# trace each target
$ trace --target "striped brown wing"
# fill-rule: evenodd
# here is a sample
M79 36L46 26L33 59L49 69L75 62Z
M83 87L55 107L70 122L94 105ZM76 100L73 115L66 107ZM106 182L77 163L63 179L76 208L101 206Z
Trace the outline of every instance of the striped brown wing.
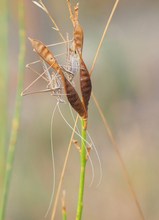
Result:
M83 45L84 35L83 30L79 23L75 26L74 31L74 37L75 47L78 51L81 55L82 53Z
M47 46L40 41L35 39L29 38L30 42L31 42L32 46L34 49L43 60L51 66L54 70L58 71L60 67L59 66L56 59L55 58L53 54L48 48Z
M80 69L80 84L82 96L83 103L86 111L87 111L90 97L91 95L92 87L91 78L90 80L90 75L84 62L81 56L80 57L81 62Z
M65 76L63 77L65 90L67 97L67 98L69 102L74 109L80 116L84 118L86 117L86 113L82 103L80 99L78 94L75 89L71 84L65 77Z

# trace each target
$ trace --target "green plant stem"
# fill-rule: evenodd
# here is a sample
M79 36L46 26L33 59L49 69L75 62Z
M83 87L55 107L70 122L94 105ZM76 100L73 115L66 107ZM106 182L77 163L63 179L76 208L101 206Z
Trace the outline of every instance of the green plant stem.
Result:
M12 123L11 133L10 138L8 152L7 156L6 167L4 183L2 199L2 202L0 210L0 220L4 220L9 190L10 183L12 171L13 169L13 165L15 153L15 148L17 140L18 133L20 121L21 105L22 98L20 96L23 86L24 65L25 55L25 37L24 18L24 4L22 0L19 0L18 6L19 18L19 41L20 43L19 58L18 64L19 62L18 71L18 81L16 98L15 107Z
M66 209L64 207L62 210L62 218L63 220L67 220L67 216Z
M1 96L0 101L0 199L2 195L3 182L4 178L5 163L6 155L6 151L5 149L6 145L7 117L7 98L8 94L7 92L8 72L8 13L9 15L8 8L8 1L6 0L1 0L0 3L0 29L1 27L0 36L0 57L1 61L0 68L0 92Z
M81 123L81 134L82 138L81 143L80 162L81 163L80 174L80 183L79 187L78 202L77 209L76 220L81 220L83 208L83 204L84 190L85 177L86 167L87 157L86 140L86 135L85 122L82 118Z
M66 195L65 191L63 191L62 202L62 218L63 220L67 220L67 216L66 205L66 197L65 199Z

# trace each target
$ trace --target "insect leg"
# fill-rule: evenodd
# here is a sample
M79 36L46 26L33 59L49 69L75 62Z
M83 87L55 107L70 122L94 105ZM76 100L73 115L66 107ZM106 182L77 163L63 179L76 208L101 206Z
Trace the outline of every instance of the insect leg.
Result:
M33 68L30 66L36 63L41 62L41 60L39 60L34 62L33 62L26 65L26 68L30 69L33 73L35 73L40 76L42 74L38 72ZM48 82L48 79L46 77L42 76L43 79L47 82Z
M42 73L31 83L22 91L21 95L23 96L24 93L32 86L41 78L43 77L43 76L46 72L47 71L43 71L43 73ZM52 67L47 68L49 69Z
M45 93L50 92L54 92L54 89L43 89L45 90L33 91L24 93L24 91L21 95L23 96L35 94L39 93L43 93L47 92Z
M66 39L68 40L64 41L52 44L46 45L48 47L52 47L61 45L66 44L70 42L73 42L73 39L71 40Z

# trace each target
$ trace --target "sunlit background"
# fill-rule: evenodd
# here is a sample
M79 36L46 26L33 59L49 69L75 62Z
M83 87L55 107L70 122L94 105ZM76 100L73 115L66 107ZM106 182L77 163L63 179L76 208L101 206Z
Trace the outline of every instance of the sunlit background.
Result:
M146 219L153 220L159 220L159 171L158 167L159 147L159 0L135 0L131 1L121 0L115 13L99 54L92 77L93 90L113 133L126 166ZM57 101L55 97L46 93L23 97L23 103L20 130L17 147L7 209L6 220L35 220L43 219L49 204L52 189L53 179L50 143L50 126L52 113ZM120 220L137 220L141 219L133 198L131 194L120 163L92 98L89 108L89 125L88 129L99 154L102 165L103 175L101 184L97 187L100 177L100 165L94 150L91 151L92 160L95 174L94 181L91 187L92 171L90 163L88 160L87 169L84 202L83 219L94 220ZM80 0L79 20L84 30L84 44L83 55L85 62L90 69L107 20L114 4L114 0ZM14 106L17 81L18 57L18 32L17 1L10 1L9 28L9 76L8 95L9 99L8 106L8 131L10 127ZM53 25L47 15L30 0L25 0L26 36L38 39L47 44L56 43L61 41L57 32L52 29ZM79 153L73 144L62 187L66 192L66 202L68 219L75 219L78 192L79 172ZM53 122L53 139L56 174L56 191L72 130L66 124L57 109ZM67 32L71 38L73 31L66 2L65 0L45 0L44 2L65 37ZM26 64L38 59L26 37L27 52L26 57ZM70 124L74 125L69 109L68 104L60 104L61 111ZM25 78L24 88L35 79L36 75L29 70L24 71ZM56 214L56 219L62 219L61 210L61 193ZM37 90L45 87L41 79L32 89ZM60 50L65 50L65 46L52 48L55 54ZM42 71L41 66L36 66L38 72ZM50 219L51 211L50 211L46 219ZM77 2L71 1L73 5Z

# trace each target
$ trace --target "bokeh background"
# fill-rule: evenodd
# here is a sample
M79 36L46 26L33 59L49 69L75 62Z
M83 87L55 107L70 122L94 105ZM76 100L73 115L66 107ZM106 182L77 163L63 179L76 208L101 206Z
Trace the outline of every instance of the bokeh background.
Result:
M129 173L146 219L159 220L159 171L158 167L159 147L159 0L135 0L131 1L121 0L118 6L101 49L92 77L93 90L110 125ZM7 209L6 220L18 220L23 219L32 220L43 219L49 204L52 187L52 165L50 145L50 124L52 112L56 104L55 98L46 93L23 97L20 130L17 147ZM103 178L100 186L96 187L100 177L98 160L93 149L91 153L95 171L95 178L93 184L89 187L92 175L90 163L88 162L85 191L83 219L136 220L140 217L130 192L118 159L107 134L93 100L91 100L89 108L89 131L99 153L103 171ZM84 1L80 0L80 22L83 27L85 35L83 57L89 69L90 69L102 34L114 3L112 0L90 0ZM18 59L18 12L17 1L15 0L9 3L9 56L8 109L8 135L9 135L14 106L17 81ZM52 24L47 15L29 0L24 0L25 10L26 35L40 40L47 44L54 43L61 41L60 37L52 28ZM66 199L68 215L68 219L74 219L76 211L79 175L79 154L73 145L72 147L62 188L66 190ZM57 187L71 133L71 129L65 123L57 110L53 123L53 137ZM61 29L63 34L72 34L72 25L70 21L66 0L44 0L45 4ZM26 39L27 50L26 57L26 64L37 59L27 38ZM61 104L61 110L69 122L73 127L73 122L67 104ZM24 88L36 77L30 70L24 72L25 77ZM56 219L61 219L61 198L57 210ZM43 82L39 81L33 88L37 90L43 86ZM54 53L58 53L59 48L52 48ZM73 5L77 1L72 1ZM40 72L41 67L37 67ZM50 215L45 219L50 219Z

